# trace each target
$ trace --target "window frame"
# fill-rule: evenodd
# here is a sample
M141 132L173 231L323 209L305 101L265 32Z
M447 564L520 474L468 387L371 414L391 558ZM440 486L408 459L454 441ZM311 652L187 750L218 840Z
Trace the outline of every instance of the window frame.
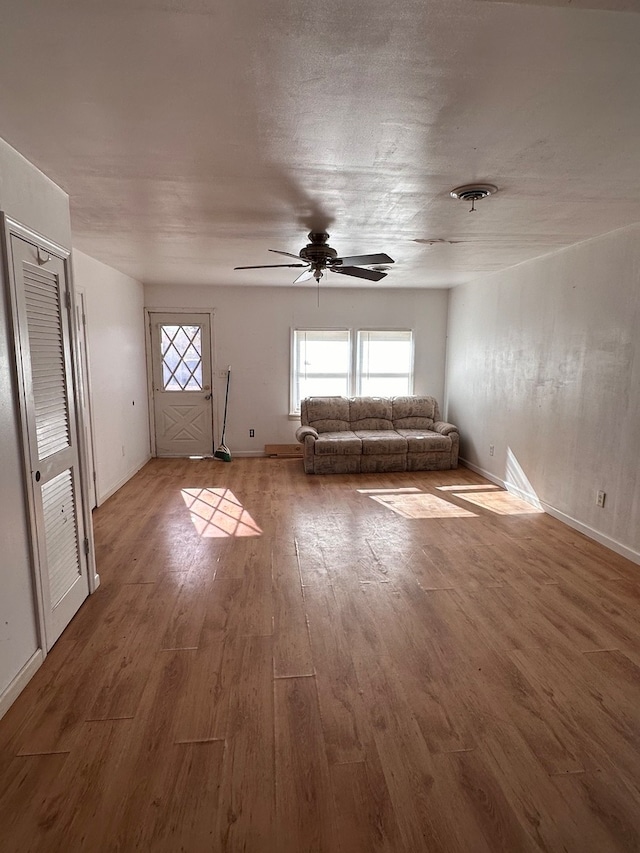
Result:
M393 334L398 334L402 333L409 336L409 350L410 348L408 371L394 374L388 374L390 377L407 378L408 389L407 394L413 394L414 384L414 333L412 329L400 328L360 328L356 330L354 344L354 351L353 355L354 361L355 396L371 396L362 393L363 380L365 377L362 362L362 348L361 337L364 335L375 335L376 333Z
M346 332L349 349L349 371L347 375L347 396L368 396L360 393L362 382L360 367L360 338L362 333L373 334L377 332L391 333L396 332L407 333L410 337L410 358L409 373L396 374L400 376L408 376L409 394L414 394L415 333L414 328L400 327L355 327L334 326L330 327L290 327L290 369L289 418L298 420L300 416L300 405L302 397L298 400L298 408L296 412L296 396L299 392L298 380L299 374L298 360L299 356L298 336L302 333L335 333Z
M290 359L290 384L289 409L290 417L298 419L300 415L300 405L302 397L298 398L298 406L296 412L296 399L299 394L298 378L300 374L298 361L299 357L298 335L310 333L347 333L348 354L346 378L347 382L347 396L351 396L353 385L353 339L352 330L347 327L332 327L298 328L291 328Z

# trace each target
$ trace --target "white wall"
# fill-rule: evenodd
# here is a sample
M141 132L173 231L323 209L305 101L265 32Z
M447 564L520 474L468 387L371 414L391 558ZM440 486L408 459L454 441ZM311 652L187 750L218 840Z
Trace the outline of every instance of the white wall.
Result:
M292 327L413 328L415 332L415 394L434 394L442 405L443 391L447 312L447 292L443 290L321 289L319 308L315 287L292 288L242 287L225 288L145 286L145 303L148 308L182 308L215 310L214 329L216 365L219 370L231 365L232 377L225 442L232 452L262 452L266 443L293 443L299 420L289 420L290 331ZM224 397L224 379L219 378L217 399L218 421L220 426ZM255 438L249 438L249 428L255 429ZM221 439L217 430L215 444Z
M33 662L39 647L36 624L26 508L26 500L15 376L15 359L12 337L9 331L8 298L8 285L1 272L2 282L2 296L0 304L0 541L3 545L0 549L0 717L17 690L24 686L29 662ZM13 218L66 247L70 246L69 206L67 195L9 146L0 139L0 209Z
M461 457L500 480L533 494L552 512L635 560L640 554L640 226L632 226L450 291L447 390L450 418L461 427ZM596 507L596 493L600 488L607 493L605 508ZM489 444L495 444L495 456L489 456Z
M99 504L126 482L150 457L148 406L146 375L143 288L140 283L79 251L73 250L74 285L85 292L90 383L92 407L97 500Z

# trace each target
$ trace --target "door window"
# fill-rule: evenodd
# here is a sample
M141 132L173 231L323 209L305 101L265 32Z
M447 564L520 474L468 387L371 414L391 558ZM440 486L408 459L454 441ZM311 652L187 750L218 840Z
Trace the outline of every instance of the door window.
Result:
M168 391L197 391L202 390L202 352L201 325L161 325L161 347L163 390Z

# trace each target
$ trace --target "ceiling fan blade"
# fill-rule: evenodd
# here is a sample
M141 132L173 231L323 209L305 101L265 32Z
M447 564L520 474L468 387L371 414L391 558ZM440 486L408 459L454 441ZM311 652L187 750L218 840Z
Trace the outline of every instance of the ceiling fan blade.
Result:
M270 249L268 251L286 256L294 258L300 259L300 256L298 255L283 251Z
M310 267L309 269L305 271L301 274L294 280L293 285L310 279L313 277L313 271Z
M295 264L276 264L268 265L246 266L240 266L234 267L234 270L254 269L277 268L305 267L309 265L304 263L299 263Z
M351 265L362 265L387 264L394 263L394 261L390 256L385 253L376 254L353 256L335 258L331 262L331 267L335 264L344 266Z
M353 266L339 266L335 267L331 266L330 268L332 272L348 275L373 281L378 281L385 277L388 273L379 271L364 269Z

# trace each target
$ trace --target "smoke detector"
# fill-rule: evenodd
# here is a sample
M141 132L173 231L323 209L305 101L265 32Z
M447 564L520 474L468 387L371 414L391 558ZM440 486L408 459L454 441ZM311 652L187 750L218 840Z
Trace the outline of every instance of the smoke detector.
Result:
M485 198L494 193L498 190L497 186L490 184L468 184L457 187L450 191L450 197L473 202L469 212L475 212L475 202Z

